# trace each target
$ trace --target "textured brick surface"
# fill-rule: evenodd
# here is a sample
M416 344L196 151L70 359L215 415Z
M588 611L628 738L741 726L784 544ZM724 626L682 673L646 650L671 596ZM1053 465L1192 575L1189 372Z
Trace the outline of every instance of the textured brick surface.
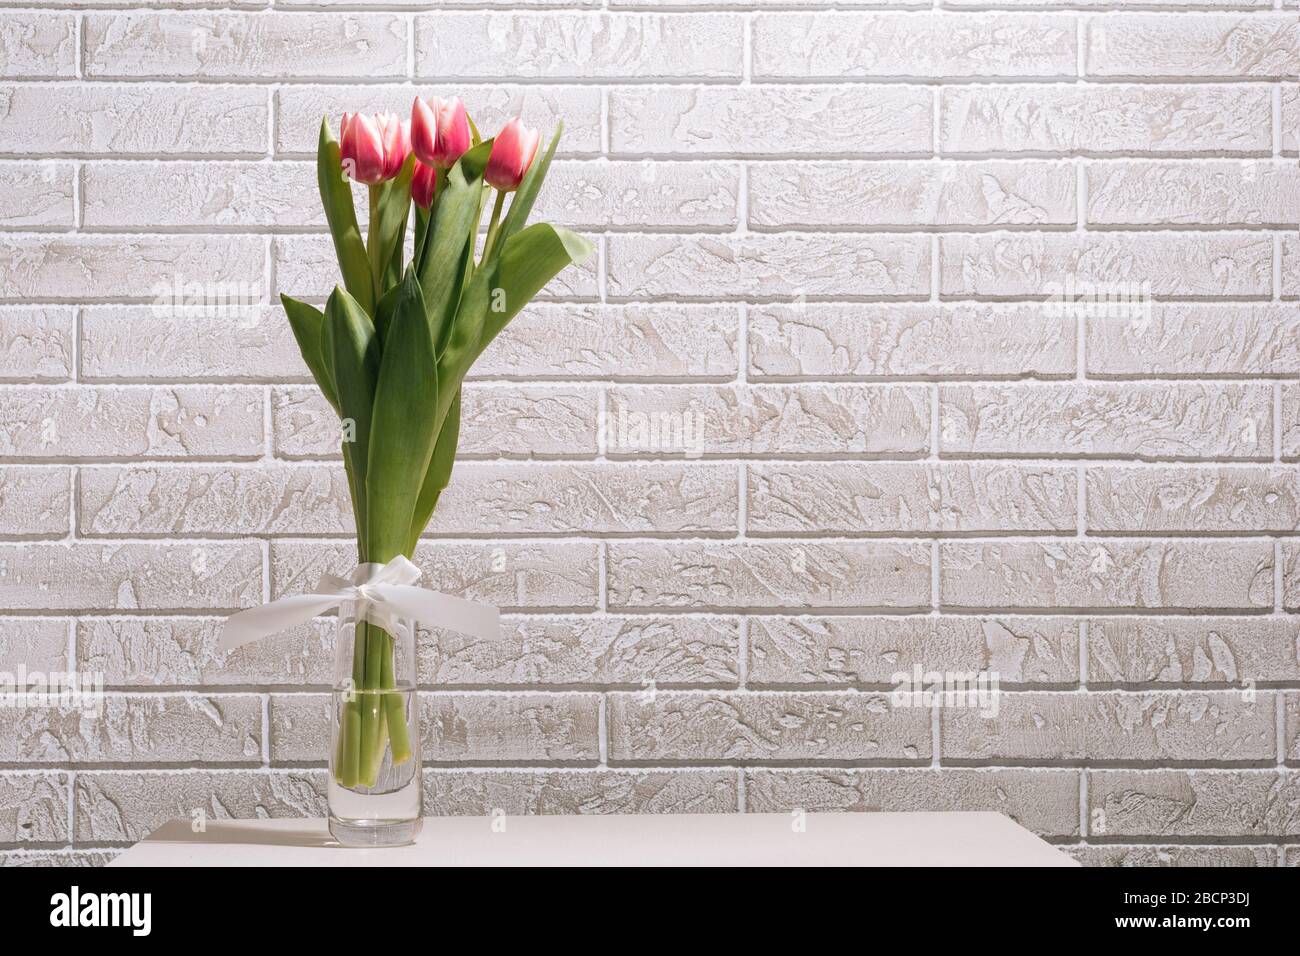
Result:
M824 617L807 616L764 619L750 622L748 676L753 684L897 684L896 674L911 674L914 667L965 673L985 670L998 673L1001 683L1073 683L1078 680L1078 626L1073 618L985 617Z
M100 865L165 820L322 814L335 622L325 617L226 655L216 651L224 616L347 571L357 559L336 418L312 382L277 298L281 290L321 305L339 276L317 195L315 152L322 114L409 110L413 96L461 96L486 137L511 116L563 137L535 214L591 237L598 253L553 281L485 351L464 390L459 462L416 559L426 586L503 609L493 641L422 626L418 636L426 813L449 814L999 810L1093 866L1300 864L1300 171L1300 26L1292 0L397 0L14 0L0 10L0 672L80 670L109 689L102 718L67 708L0 708L0 865ZM916 674L997 677L996 710L890 697Z
M820 693L753 693L737 695L662 692L654 694L611 694L609 716L610 760L636 762L706 760L727 762L788 760L913 761L930 757L930 714L928 708L891 709L888 697L877 695Z
M928 810L1001 812L1042 836L1065 837L1077 835L1079 827L1079 792L1077 772L1056 770L872 769L868 770L752 770L746 772L746 809L751 812L777 812L801 809L810 812L880 811L889 812Z
M1273 761L1275 753L1274 697L1264 692L1249 702L1236 692L1190 693L1129 693L1115 692L1076 694L1014 692L1001 694L998 715L990 717L974 709L942 709L941 741L944 756L961 760L997 758L1036 761L1091 761L1095 763L1135 761Z
M1295 773L1284 771L1115 771L1089 772L1089 812L1094 823L1089 829L1098 835L1155 837L1178 836L1294 837L1300 830L1300 780Z

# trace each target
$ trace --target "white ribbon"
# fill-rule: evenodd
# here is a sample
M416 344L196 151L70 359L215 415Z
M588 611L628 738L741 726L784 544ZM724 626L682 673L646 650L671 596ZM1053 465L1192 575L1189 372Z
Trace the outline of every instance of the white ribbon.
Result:
M348 579L324 574L313 592L290 596L234 614L226 620L218 646L219 651L225 652L306 622L349 601L359 602L359 614L382 625L394 618L406 618L487 639L498 637L499 608L412 586L421 576L421 570L400 554L386 564L366 563L357 566Z

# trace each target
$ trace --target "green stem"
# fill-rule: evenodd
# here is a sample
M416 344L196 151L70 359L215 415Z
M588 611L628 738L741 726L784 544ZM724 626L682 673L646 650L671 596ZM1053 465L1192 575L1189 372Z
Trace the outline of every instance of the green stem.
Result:
M412 757L409 737L404 695L400 694L383 694L387 728L392 750L392 758L395 765L403 763ZM396 687L394 670L395 666L396 642L392 636L385 634L381 679L381 686L386 689L392 689Z
M382 201L382 192L386 184L382 183L368 186L369 205L368 227L366 237L366 246L373 287L375 291L374 299L377 304L382 295L384 275L387 265L382 259L379 238L379 212Z
M496 241L499 230L500 219L504 204L506 193L499 190L494 205L482 256L480 262L486 262L491 254Z
M374 692L379 689L386 642L384 632L375 624L363 624L367 631L365 661L365 678L362 695L361 714L361 749L360 770L361 784L372 787L377 781L383 757L381 742L381 695Z

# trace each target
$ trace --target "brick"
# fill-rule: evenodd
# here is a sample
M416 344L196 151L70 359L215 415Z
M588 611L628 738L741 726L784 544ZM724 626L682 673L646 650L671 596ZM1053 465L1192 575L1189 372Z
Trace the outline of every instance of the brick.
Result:
M1275 742L1272 695L1263 692L1255 702L1245 702L1239 693L1129 693L1117 692L1057 693L1001 692L996 716L988 716L977 708L940 708L943 758L1051 761L1088 761L1093 764L1144 760L1163 761L1273 761Z
M1212 610L1223 608L1258 609L1273 606L1273 553L1268 541L1146 541L1068 541L979 544L945 543L940 546L941 604L953 608L1170 608Z
M931 150L931 92L921 87L893 86L876 87L775 85L733 88L701 87L614 87L609 93L610 155L683 154L697 159L738 154L758 156L842 153L864 156L884 154L929 154ZM815 136L809 132L808 116L819 117Z
M743 761L747 763L780 760L915 761L929 758L931 741L928 708L892 709L886 696L855 693L701 693L663 692L652 694L610 693L608 700L609 758L611 762L649 762L671 760Z
M1088 791L1090 830L1111 837L1233 837L1294 836L1300 833L1300 775L1272 770L1247 771L1175 770L1125 771L1090 771Z
M227 654L216 649L225 619L212 617L95 617L83 615L78 618L76 635L78 669L102 675L107 686L171 686L332 685L334 677L335 620L322 619L243 646ZM260 601L260 592L249 595L250 605Z
M488 84L480 87L457 83L457 91L485 137L491 135L517 113L528 126L540 129L547 137L562 119L565 128L558 155L601 153L601 90L593 87ZM275 95L279 122L274 145L277 154L315 158L322 116L326 116L337 136L341 114L363 102L371 112L390 111L402 116L409 115L415 94L436 95L433 91L422 91L403 84L329 85L296 84L278 89Z
M100 850L30 850L6 852L0 852L0 866L27 867L56 867L60 868L81 867L103 867L120 854L121 850L102 849Z
M252 86L193 84L167 85L144 83L128 85L98 82L80 82L73 84L26 84L0 89L0 143L6 144L2 152L23 155L112 155L113 159L183 154L262 155L267 147L268 102L265 90Z
M252 387L177 386L169 387L129 386L80 386L74 389L0 385L0 454L36 458L66 457L119 459L201 457L255 457L263 451L263 391Z
M1300 681L1300 620L1274 617L1152 618L1103 617L1088 620L1088 677L1090 685L1111 683L1122 684L1226 684L1245 687L1247 682Z
M1210 14L1187 17L1141 14L1112 15L1089 19L1086 32L1085 71L1089 76L1140 77L1257 78L1291 78L1300 72L1300 24L1293 13L1252 13L1248 16Z
M1291 763L1300 762L1300 696L1293 692L1283 695L1283 739L1280 745L1280 749L1284 759Z
M626 13L617 14L561 11L541 13L507 12L439 13L416 17L415 75L459 82L465 79L491 80L506 77L535 77L556 80L594 78L615 79L632 75L668 79L741 78L744 23L738 16L697 12L686 15Z
M38 671L48 674L52 672L67 672L73 670L69 660L69 621L56 618L25 618L0 618L0 669L15 677L20 665L29 672Z
M531 462L519 463L467 462L457 469L455 479L440 497L429 535L609 534L735 531L738 521L739 477L735 464L617 463L568 464Z
M759 534L834 534L859 535L1074 531L1076 524L1077 479L1073 467L950 463L880 463L757 463L748 469L747 531Z
M606 443L610 455L663 455L697 457L704 455L866 455L923 453L929 445L929 403L927 391L917 386L853 385L659 386L620 386L609 389L606 400Z
M0 299L45 298L96 300L111 298L144 298L205 313L236 295L244 298L261 296L265 254L262 241L258 237L61 235L57 236L11 236L0 240Z
M943 453L1109 457L1132 456L1147 459L1229 458L1271 459L1273 438L1270 385L1181 381L1177 383L1128 383L1000 385L945 385L940 388L940 440Z
M1295 153L1300 150L1300 85L1288 84L1282 87L1282 133L1281 148L1288 153Z
M462 414L458 450L459 457L508 457L515 458L594 457L598 449L597 394L593 389L576 386L519 385L498 387L468 384L462 390ZM340 434L338 418L315 386L276 388L272 393L273 440L275 455L288 458L340 458Z
M1281 386L1281 447L1283 457L1289 459L1300 457L1300 384L1286 383Z
M1077 216L1073 167L1064 163L1006 162L961 163L896 161L860 162L804 162L753 163L749 166L749 224L761 228L810 228L823 225L861 228L878 225L912 229L927 226L965 226L1073 224Z
M489 816L498 812L514 815L558 814L697 813L734 813L738 808L738 785L735 771L712 770L690 771L571 769L565 770L431 770L424 775L424 807L434 815Z
M1087 476L1088 530L1102 532L1150 532L1157 533L1208 532L1236 533L1265 531L1286 532L1300 531L1300 475L1292 465L1269 468L1245 466L1219 467L1091 468Z
M219 13L161 13L152 12L93 14L85 16L84 60L87 76L116 78L199 77L222 79L295 79L355 75L398 77L406 76L406 28L402 19L394 15L257 12L253 14Z
M61 536L70 533L70 512L72 481L72 469L35 466L0 465L0 538L9 537Z
M41 228L72 228L75 223L74 196L74 166L61 163L15 163L0 165L0 227L8 229Z
M1114 8L1133 7L1142 9L1153 8L1172 8L1178 10L1208 7L1217 9L1232 8L1272 8L1272 0L1065 0L1045 5L1085 10L1095 7ZM1036 8L1044 6L1043 0L974 0L943 0L943 6L952 8L975 7L982 9L991 8L1012 8L1029 7Z
M806 233L775 236L680 236L616 235L609 240L608 279L611 296L629 298L668 296L683 298L731 299L740 297L923 296L930 290L930 245L922 237L838 234L833 236Z
M206 380L271 381L310 380L310 374L301 357L288 320L281 306L256 305L206 312L157 306L90 306L82 309L80 355L82 379L93 381L159 379L169 381Z
M162 163L146 162L90 164L83 168L84 226L89 229L166 229L205 226L225 231L249 228L322 228L326 225L320 207L314 164L299 162L201 162L177 161ZM356 203L364 216L364 199Z
M1300 375L1300 306L1273 304L1152 303L1149 315L1090 317L1087 326L1086 354L1089 373L1113 377L1214 374L1238 376Z
M276 279L275 294L287 294L296 298L322 300L340 281L339 269L332 241L327 235L278 236L274 241L273 252ZM539 294L542 299L593 299L597 297L597 256L593 255L584 265L567 267Z
M708 608L743 609L929 607L930 595L929 548L923 544L802 542L798 543L612 542L608 545L607 571L610 605L622 608Z
M40 765L119 763L167 763L172 764L261 762L262 700L256 695L199 695L193 694L130 696L110 694L102 701L102 713L96 714L78 708L0 709L0 761Z
M423 758L426 764L519 762L594 764L598 757L597 729L599 698L597 694L421 694L420 701ZM330 696L314 694L272 695L270 700L271 756L273 762L324 762L328 751L328 729L332 706Z
M506 609L595 609L597 602L597 544L584 542L425 542L416 551L414 559L425 575L419 585L467 599L494 604ZM355 540L337 542L273 540L270 547L272 598L313 589L322 573L345 574L356 564Z
M68 822L70 802L70 776L65 773L0 773L0 842L8 844L49 843L64 843L69 839Z
M854 770L759 769L746 771L746 811L760 813L787 812L797 808L809 812L955 812L992 811L1001 813L1040 835L1055 837L1077 836L1079 825L1079 781L1075 771L1010 769L1000 770L903 768Z
M1075 683L1078 679L1078 627L1074 619L1062 617L1006 618L964 617L881 617L782 617L753 619L749 626L748 686L810 684L898 684L897 673L909 674L919 665L923 671L996 672L1002 684Z
M231 609L261 602L262 551L256 542L206 542L185 544L109 543L78 542L70 544L36 544L0 545L0 607L44 611L54 610Z
M659 304L585 305L534 303L517 316L484 352L471 369L470 378L574 379L735 378L738 368L739 311L736 306Z
M498 635L489 641L441 629L427 635L419 651L421 683L439 685L600 685L655 686L735 684L738 680L739 622L734 618L690 616L603 616L595 617L559 616L505 619Z
M608 0L609 7L614 9L626 7L638 9L652 8L657 9L676 9L700 6L699 0ZM789 0L710 0L709 7L739 7L745 9L785 8L790 6ZM893 0L853 0L840 6L864 7L881 6L897 7L912 6L929 6L921 0L902 0L898 3ZM832 0L807 0L799 6L810 8L828 8L835 5Z
M943 154L975 154L991 152L1106 155L1131 153L1170 155L1207 152L1260 154L1271 151L1271 94L1266 88L1203 84L1166 86L1119 84L1092 85L998 85L945 87L941 92L940 144Z
M72 309L53 306L36 307L20 306L0 306L0 381L14 381L28 384L44 381L64 381L71 377L73 369L74 314Z
M1289 610L1300 610L1300 546L1287 542L1282 545L1282 563L1283 583L1282 606Z
M834 80L850 77L917 78L1007 76L1042 77L1075 76L1076 51L1074 18L1063 16L937 13L822 12L812 13L775 13L758 15L753 22L753 71L755 78Z
M198 813L207 824L218 820L322 816L326 813L325 775L322 771L212 770L177 772L143 770L126 772L90 771L76 775L76 840L87 842L136 842L173 819L194 820Z
M1288 231L1278 236L1281 249L1280 290L1283 298L1293 299L1300 298L1300 236L1295 235Z
M345 473L337 465L267 465L260 463L253 466L228 465L148 467L136 466L83 468L80 474L78 505L80 535L88 537L117 534L186 536L276 534L347 534L355 528Z
M679 229L731 229L736 225L740 172L739 164L662 161L612 161L602 160L558 160L551 167L533 214L535 218L579 229L605 230L610 228Z
M1113 845L1061 847L1063 851L1087 867L1235 867L1276 866L1277 851L1274 847L1254 846L1134 846Z
M1272 237L1265 233L1237 232L1166 232L1158 233L1063 234L1013 235L1008 234L945 236L940 239L941 293L947 297L1019 296L1047 300L1076 288L1085 296L1089 285L1100 285L1109 296L1125 292L1131 284L1137 293L1160 296L1249 297L1268 296L1272 286ZM1097 300L1071 298L1063 307L1100 306Z
M1075 318L1062 309L1052 313L1039 304L973 306L919 303L845 305L830 303L807 303L791 305L758 305L747 308L750 378L876 378L936 376L978 376L982 378L1073 375L1075 365Z
M41 13L5 11L0 14L0 78L29 80L75 77L77 73L77 19L71 13Z
M1237 161L1131 161L1087 164L1087 217L1089 224L1174 225L1294 225L1300 221L1300 171L1294 163L1242 159Z

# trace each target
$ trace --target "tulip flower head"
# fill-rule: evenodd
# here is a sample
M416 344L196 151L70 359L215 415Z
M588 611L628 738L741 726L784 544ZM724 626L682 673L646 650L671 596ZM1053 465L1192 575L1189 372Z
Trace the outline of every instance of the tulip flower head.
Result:
M434 198L436 187L437 170L417 160L415 164L411 188L412 199L418 207L426 210L430 208Z
M340 149L344 173L355 181L372 185L394 178L401 170L410 151L410 128L408 122L400 121L394 112L372 115L344 113L340 127Z
M427 103L417 95L413 104L411 122L411 143L417 158L423 163L436 169L450 169L469 148L471 140L467 114L460 98L453 97L444 101L434 96Z
M519 187L535 156L540 142L540 131L527 129L517 116L508 122L495 139L484 174L484 180L490 185L503 192L511 192Z

